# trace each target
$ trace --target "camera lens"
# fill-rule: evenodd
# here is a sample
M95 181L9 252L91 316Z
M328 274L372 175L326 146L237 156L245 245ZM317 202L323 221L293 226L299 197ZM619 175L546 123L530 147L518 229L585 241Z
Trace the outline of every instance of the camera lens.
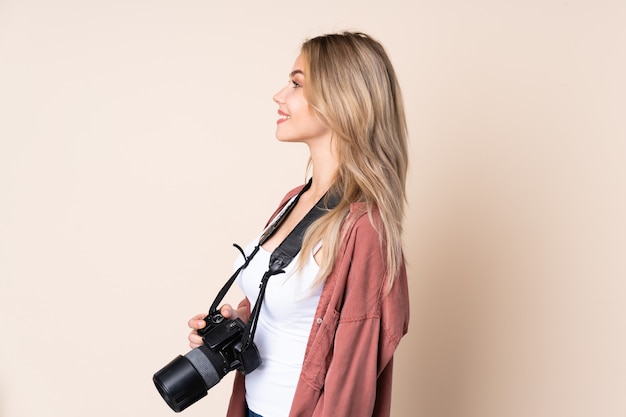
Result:
M154 375L153 380L158 391L169 406L176 412L180 412L206 395L208 390L219 382L229 370L228 364L220 353L213 352L204 345L190 351L184 356L178 356Z

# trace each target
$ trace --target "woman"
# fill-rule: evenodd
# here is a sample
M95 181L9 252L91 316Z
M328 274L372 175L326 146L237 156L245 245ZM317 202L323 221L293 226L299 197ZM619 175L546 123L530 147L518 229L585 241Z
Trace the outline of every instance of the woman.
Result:
M301 251L284 273L270 278L261 309L254 339L263 361L262 366L245 376L236 374L228 417L328 416L339 417L390 416L390 407L393 353L408 326L409 310L407 282L401 240L407 164L407 131L400 89L392 66L384 49L377 41L362 33L341 33L316 37L305 42L289 76L289 83L273 97L279 108L276 136L282 142L303 142L309 147L312 183L271 237L262 244L262 249L237 279L246 296L236 309L223 305L220 312L226 317L247 320L258 295L260 277L267 269L269 255L319 200L327 193L339 197L338 204L313 223L307 230ZM205 325L203 313L190 319L190 345L193 349L203 343L196 331ZM287 194L272 219L303 188L299 187ZM246 250L246 254L257 243L258 238Z

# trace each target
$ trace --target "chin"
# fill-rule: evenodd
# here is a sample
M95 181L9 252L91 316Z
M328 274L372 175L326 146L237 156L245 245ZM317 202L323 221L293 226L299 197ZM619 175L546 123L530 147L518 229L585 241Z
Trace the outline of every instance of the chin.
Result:
M296 143L301 142L303 141L298 138L288 137L281 135L276 135L276 139L280 142L289 143Z

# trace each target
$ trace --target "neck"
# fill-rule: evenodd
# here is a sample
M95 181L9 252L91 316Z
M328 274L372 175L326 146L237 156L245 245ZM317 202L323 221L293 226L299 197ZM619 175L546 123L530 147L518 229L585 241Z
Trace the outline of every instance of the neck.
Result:
M320 147L322 146L315 147L309 146L313 169L312 176L313 181L310 189L311 195L318 199L322 197L328 190L334 182L336 173L339 165L337 160L336 153L330 146Z

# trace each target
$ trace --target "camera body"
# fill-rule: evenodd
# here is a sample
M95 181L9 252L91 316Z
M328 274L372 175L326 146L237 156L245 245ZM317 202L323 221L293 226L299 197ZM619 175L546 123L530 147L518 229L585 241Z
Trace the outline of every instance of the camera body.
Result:
M224 374L236 369L243 374L250 373L262 363L256 347L252 342L247 349L243 349L242 343L242 339L245 329L245 324L239 319L231 320L225 318L218 312L208 316L204 319L207 324L204 328L199 330L198 334L203 337L204 345L213 351L220 353L224 359Z
M203 345L193 349L183 356L178 356L154 375L153 380L158 391L169 406L176 412L180 412L206 395L208 390L218 383L230 371L236 370L244 374L250 373L262 363L257 347L251 341L245 349L241 341L245 330L245 324L239 319L227 319L218 312L205 316L206 326L198 331L199 335L203 337Z

